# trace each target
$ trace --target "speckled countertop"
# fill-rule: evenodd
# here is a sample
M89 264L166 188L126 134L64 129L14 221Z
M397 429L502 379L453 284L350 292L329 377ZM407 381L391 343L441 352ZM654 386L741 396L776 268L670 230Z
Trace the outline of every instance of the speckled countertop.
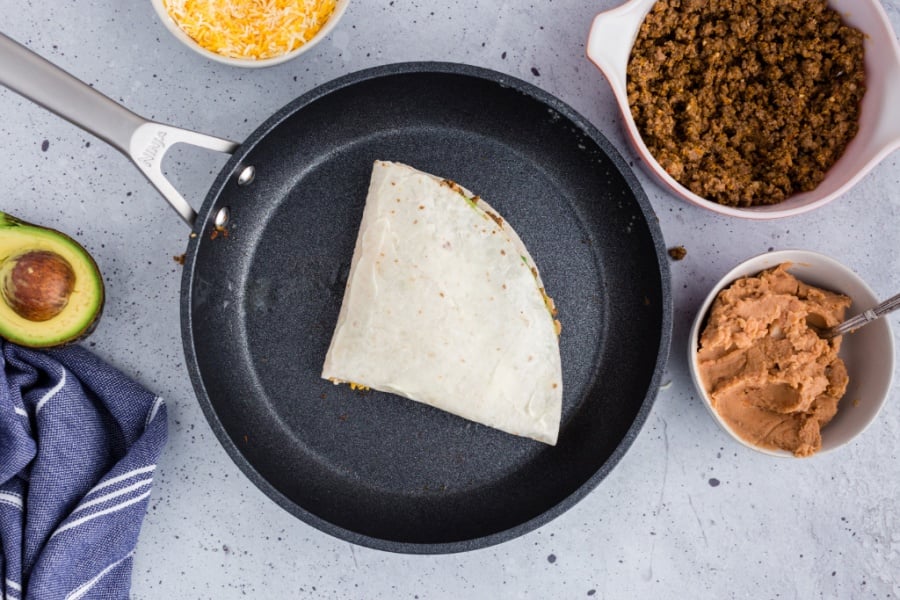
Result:
M897 598L900 591L900 376L878 421L848 448L809 460L773 460L735 444L714 424L691 387L685 360L686 335L693 315L712 284L738 261L769 249L805 248L839 257L885 298L900 289L900 154L891 155L841 200L811 214L777 222L748 222L719 217L670 197L638 168L637 174L657 213L668 245L684 244L687 258L671 263L675 309L673 348L661 392L644 430L621 463L595 491L563 516L519 539L480 551L450 556L404 556L356 547L328 536L295 519L252 486L217 443L195 400L183 362L178 316L181 268L171 257L183 253L188 231L128 161L107 145L5 90L0 90L1 209L69 232L91 250L105 274L109 296L105 316L88 346L167 399L171 431L134 561L133 598L258 598L413 599L462 598ZM331 37L300 59L264 71L237 70L204 60L180 45L157 20L149 1L86 0L69 3L0 0L5 32L147 118L240 140L283 104L316 85L360 68L405 60L450 60L493 68L530 81L566 101L600 128L631 164L637 157L626 143L610 91L597 70L584 58L584 42L593 15L617 3L609 0L562 2L355 0ZM170 170L178 187L198 206L222 161L198 150L177 151ZM900 31L900 0L884 0L895 31Z

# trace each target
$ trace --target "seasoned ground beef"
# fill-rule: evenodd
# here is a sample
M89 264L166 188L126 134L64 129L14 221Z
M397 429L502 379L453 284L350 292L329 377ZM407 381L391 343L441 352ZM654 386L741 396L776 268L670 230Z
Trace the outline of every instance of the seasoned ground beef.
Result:
M669 174L697 195L725 205L747 206L777 203L795 193L814 189L857 133L860 102L865 91L863 33L842 23L841 17L822 0L659 0L644 20L628 64L628 97L635 122L650 152Z

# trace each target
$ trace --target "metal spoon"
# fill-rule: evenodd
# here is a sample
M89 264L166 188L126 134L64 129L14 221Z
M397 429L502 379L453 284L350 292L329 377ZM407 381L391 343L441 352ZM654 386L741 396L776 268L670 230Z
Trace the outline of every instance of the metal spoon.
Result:
M873 308L851 318L833 327L819 331L819 336L824 339L830 339L837 336L852 332L861 327L875 320L888 313L900 308L900 293L882 302Z

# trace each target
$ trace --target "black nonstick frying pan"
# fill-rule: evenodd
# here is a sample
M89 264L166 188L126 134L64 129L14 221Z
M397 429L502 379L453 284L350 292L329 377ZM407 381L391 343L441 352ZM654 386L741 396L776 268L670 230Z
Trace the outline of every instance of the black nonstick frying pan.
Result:
M391 551L421 553L459 552L513 539L559 515L593 489L620 460L646 420L659 385L669 347L672 319L669 277L660 228L644 193L618 153L594 127L562 102L531 85L497 72L455 64L427 63L398 64L350 74L303 95L263 123L242 145L145 121L5 37L0 45L0 82L101 137L131 157L196 232L188 244L181 297L182 331L187 365L200 404L218 438L244 473L278 504L313 526L351 542ZM390 394L354 391L320 379L321 366L339 311L372 166L375 159L399 161L456 181L484 197L513 225L533 255L563 323L561 346L565 395L559 443L553 447L493 430ZM197 215L163 177L159 165L168 146L182 141L234 154L217 177Z

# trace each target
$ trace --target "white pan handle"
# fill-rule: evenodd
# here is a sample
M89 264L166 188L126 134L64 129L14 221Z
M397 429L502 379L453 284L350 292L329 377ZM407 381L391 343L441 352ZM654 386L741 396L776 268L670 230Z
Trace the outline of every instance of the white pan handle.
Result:
M233 153L239 145L234 142L149 121L130 111L0 32L0 83L108 143L129 157L189 226L194 227L196 212L164 175L161 168L163 157L174 143L186 143L224 153Z

